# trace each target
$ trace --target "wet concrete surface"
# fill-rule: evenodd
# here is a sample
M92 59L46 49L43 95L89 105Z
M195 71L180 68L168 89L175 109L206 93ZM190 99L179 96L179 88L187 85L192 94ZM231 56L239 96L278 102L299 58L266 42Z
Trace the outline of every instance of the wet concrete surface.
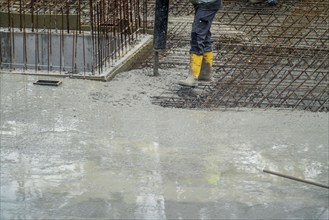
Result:
M160 78L150 77L142 71L133 71L120 76L112 82L98 82L65 78L59 88L33 85L34 81L43 77L0 74L0 98L1 192L1 219L318 219L329 206L329 190L262 173L263 168L328 185L328 113L315 113L300 111L247 109L219 111L171 109L150 104L150 96L158 94L164 88L177 80L175 71L165 72Z

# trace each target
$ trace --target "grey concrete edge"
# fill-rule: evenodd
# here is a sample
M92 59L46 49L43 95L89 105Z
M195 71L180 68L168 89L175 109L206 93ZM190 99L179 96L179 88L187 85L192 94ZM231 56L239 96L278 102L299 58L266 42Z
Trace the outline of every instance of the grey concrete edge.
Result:
M49 73L45 71L36 72L32 72L21 70L4 69L0 69L0 74L13 74L31 76L38 76L49 77L66 78L85 79L102 81L106 81L105 80L103 75L95 76L80 75L64 74L57 74Z
M105 74L105 80L108 81L112 80L116 75L120 73L125 71L129 71L131 69L138 63L141 63L138 60L146 58L149 54L152 48L153 42L153 36L149 35L147 35L145 41L140 43L128 53L121 59L116 63L118 64L106 70L107 74Z

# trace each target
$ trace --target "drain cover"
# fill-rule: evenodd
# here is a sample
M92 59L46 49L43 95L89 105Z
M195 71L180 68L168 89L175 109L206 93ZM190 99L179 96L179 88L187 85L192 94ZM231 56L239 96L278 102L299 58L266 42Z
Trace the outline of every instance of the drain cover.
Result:
M63 81L51 80L38 80L33 83L34 84L39 85L54 86L59 86L62 82Z

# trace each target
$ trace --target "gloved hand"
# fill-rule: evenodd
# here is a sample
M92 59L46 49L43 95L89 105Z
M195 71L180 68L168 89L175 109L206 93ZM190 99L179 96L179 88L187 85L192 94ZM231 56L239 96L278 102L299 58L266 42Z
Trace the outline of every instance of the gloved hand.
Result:
M270 6L274 6L278 4L278 0L267 0L267 2Z

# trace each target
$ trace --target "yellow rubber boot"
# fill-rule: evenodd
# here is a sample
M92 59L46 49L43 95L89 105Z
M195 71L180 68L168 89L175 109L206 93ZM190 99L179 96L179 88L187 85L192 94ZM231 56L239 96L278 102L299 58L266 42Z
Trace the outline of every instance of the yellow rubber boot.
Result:
M197 78L201 81L212 81L211 74L212 67L213 63L213 53L212 51L210 52L205 52L203 58L200 74L199 78Z
M190 68L188 77L185 80L179 81L179 84L183 86L189 86L191 87L196 86L198 85L198 81L197 83L200 74L203 57L203 55L191 54L190 63Z

